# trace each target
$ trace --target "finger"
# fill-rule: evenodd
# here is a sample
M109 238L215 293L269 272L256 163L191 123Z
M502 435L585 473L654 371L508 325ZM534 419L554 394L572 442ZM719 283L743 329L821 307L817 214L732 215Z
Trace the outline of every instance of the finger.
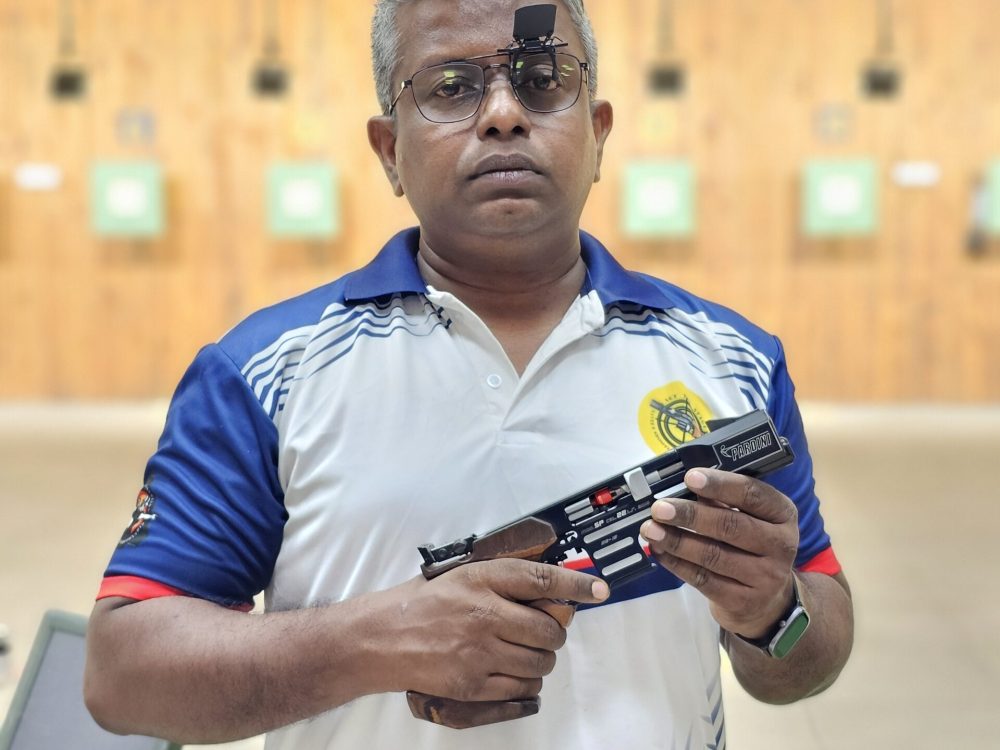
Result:
M715 573L698 565L665 552L654 553L659 563L683 581L701 592L709 599L727 608L742 607L752 593L748 587L737 581Z
M703 536L680 529L661 526L651 521L646 521L640 532L649 539L651 551L655 554L665 553L746 585L751 585L761 577L761 557L738 549L707 536ZM661 537L653 540L651 536Z
M564 628L568 628L575 616L576 608L575 604L549 599L541 599L523 603L544 612L554 619Z
M546 613L526 604L508 602L497 597L502 603L502 608L497 610L500 616L496 622L495 632L497 637L508 643L530 648L556 651L566 643L567 631L556 620Z
M539 694L542 688L542 678L520 678L505 674L491 674L485 679L480 692L476 695L476 700L486 701L497 700L513 700L535 696Z
M497 664L496 673L522 679L540 679L551 673L556 663L556 654L552 651L543 649L529 648L519 645L504 642L500 642L493 650L492 656Z
M508 599L519 601L532 601L538 599L553 599L584 603L598 603L606 599L610 592L606 583L600 578L554 565L515 559L500 559L471 564L463 567L476 570L476 574L481 575L493 591Z
M701 504L709 507L713 507L723 509L732 509L731 507L717 500L705 497L698 497L697 499Z
M487 589L465 609L466 616L473 621L474 631L480 633L491 633L504 641L529 647L553 651L562 647L566 638L566 631L554 617L528 603L512 601L494 591Z
M528 697L538 694L542 686L542 677L519 677L507 674L500 670L491 670L490 665L498 662L487 657L487 663L483 664L484 671L461 671L452 673L444 679L435 683L434 687L430 688L430 693L455 700L470 701L510 700Z
M774 488L762 481L743 475L716 470L699 468L691 470L685 475L685 484L698 496L712 499L774 524L785 524L797 519L797 510L794 503Z
M781 545L775 544L775 538L791 535L787 529L758 519L747 513L737 512L732 509L704 504L700 501L676 499L669 501L656 501L651 508L652 519L666 527L680 527L733 547L758 555L763 555L773 551ZM649 533L656 535L655 527L648 527ZM659 541L648 535L650 541Z

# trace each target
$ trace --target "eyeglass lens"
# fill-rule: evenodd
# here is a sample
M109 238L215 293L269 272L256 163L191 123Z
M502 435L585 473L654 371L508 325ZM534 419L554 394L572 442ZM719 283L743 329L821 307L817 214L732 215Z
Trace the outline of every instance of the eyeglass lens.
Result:
M440 123L455 122L473 116L479 108L486 90L486 76L484 68L474 63L453 63L430 67L415 74L412 80L412 89L418 109L429 120ZM543 113L555 112L574 106L579 96L582 84L582 72L579 61L571 55L559 53L554 55L545 53L517 56L511 74L511 84L518 99L527 110Z

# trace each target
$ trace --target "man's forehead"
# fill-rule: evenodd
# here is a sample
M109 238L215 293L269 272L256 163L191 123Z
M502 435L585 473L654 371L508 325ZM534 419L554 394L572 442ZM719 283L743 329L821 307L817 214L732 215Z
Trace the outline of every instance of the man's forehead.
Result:
M518 8L545 2L557 4L556 36L576 47L577 36L568 12L559 0L415 0L400 7L397 19L401 42L399 63L407 72L433 63L491 53L510 44L513 38L514 16Z

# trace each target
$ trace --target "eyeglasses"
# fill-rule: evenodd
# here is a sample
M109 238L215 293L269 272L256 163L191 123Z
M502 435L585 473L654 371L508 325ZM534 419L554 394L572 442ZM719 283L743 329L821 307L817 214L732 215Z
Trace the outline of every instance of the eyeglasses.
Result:
M407 88L411 89L417 109L426 120L441 124L458 122L477 115L487 90L486 70L505 67L509 72L511 85L516 98L525 109L538 113L553 113L571 108L578 101L585 76L589 74L588 64L567 53L541 52L514 56L513 63L500 63L482 66L471 61L498 56L486 55L465 60L431 66L418 71L409 79L404 81L388 112L393 113L400 98Z

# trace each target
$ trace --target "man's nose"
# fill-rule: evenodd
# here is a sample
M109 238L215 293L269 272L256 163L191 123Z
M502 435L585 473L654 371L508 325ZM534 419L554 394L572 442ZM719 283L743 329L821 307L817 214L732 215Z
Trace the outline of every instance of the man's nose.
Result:
M516 97L509 79L503 76L496 76L488 83L477 121L477 132L480 138L495 137L505 138L513 136L525 136L530 133L531 125L529 114Z

